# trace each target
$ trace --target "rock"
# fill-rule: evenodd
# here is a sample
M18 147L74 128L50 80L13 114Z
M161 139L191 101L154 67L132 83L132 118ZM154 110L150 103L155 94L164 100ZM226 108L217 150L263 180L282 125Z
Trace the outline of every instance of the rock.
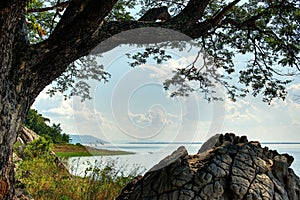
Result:
M13 155L13 159L15 167L15 173L18 168L19 164L24 158L24 150L27 144L39 138L40 137L36 133L25 126L23 125L22 124L18 132L17 142L20 144L14 149ZM19 180L16 180L15 193L13 200L33 200L33 198L25 191L24 186ZM22 172L22 179L31 175L31 171L24 171L26 172Z
M203 144L198 152L198 154L205 152L209 150L212 150L213 147L218 145L219 140L220 136L220 134L216 134L218 135L213 136L210 138L204 143Z
M18 132L18 142L19 140L22 144L26 144L31 142L36 139L38 139L39 136L33 131L26 127L27 126L22 125Z
M149 172L154 171L156 171L165 167L169 165L186 156L187 155L188 155L186 148L183 146L180 147L170 155L165 158L162 160L156 165L149 170Z
M140 199L163 200L179 200L183 199L204 200L245 200L300 200L300 182L299 178L293 171L290 166L293 161L293 157L286 154L280 154L267 148L262 148L259 142L249 142L245 136L239 137L231 133L229 134L219 134L211 138L204 144L196 155L188 155L184 147L180 147L169 156L156 165L144 175L136 178L123 189L117 200L136 200Z

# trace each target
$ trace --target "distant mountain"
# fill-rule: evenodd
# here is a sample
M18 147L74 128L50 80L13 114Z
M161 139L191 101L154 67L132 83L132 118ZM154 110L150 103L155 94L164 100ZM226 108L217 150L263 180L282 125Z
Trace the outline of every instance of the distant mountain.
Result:
M108 144L109 142L103 140L98 138L91 135L69 135L70 139L70 143L74 144L78 143L83 144Z

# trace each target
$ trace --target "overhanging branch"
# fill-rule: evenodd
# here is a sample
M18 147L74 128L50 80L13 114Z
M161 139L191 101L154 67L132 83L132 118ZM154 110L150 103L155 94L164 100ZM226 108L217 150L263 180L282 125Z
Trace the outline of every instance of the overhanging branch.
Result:
M27 10L27 13L40 12L44 12L57 9L62 9L67 7L69 3L69 1L65 1L67 2L61 2L53 6L41 8L32 8Z
M203 17L204 12L210 1L211 0L190 0L186 7L183 10L183 11L173 18L172 17L171 21L176 22L176 21L183 22L183 23L178 24L182 26L181 29L188 28L193 25L202 17Z
M32 72L38 74L45 84L45 86L60 75L66 68L68 64L81 57L85 54L87 49L92 47L86 45L91 39L98 29L99 25L112 9L117 0L108 1L104 0L77 0L75 1L70 1L69 5L63 15L53 32L48 39L40 43L32 45L27 53L27 59Z
M239 1L240 3L240 0L234 0L234 1L230 3L225 7L211 19L211 23L215 25L219 24L226 13L232 9L234 5L235 6Z

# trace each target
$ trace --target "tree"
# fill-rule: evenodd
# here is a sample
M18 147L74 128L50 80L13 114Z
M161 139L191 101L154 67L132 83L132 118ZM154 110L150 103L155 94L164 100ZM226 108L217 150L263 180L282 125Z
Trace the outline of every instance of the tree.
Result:
M208 73L200 71L196 66L192 65L177 71L173 78L165 82L166 89L173 84L177 84L176 80L180 80L179 89L177 95L185 95L185 91L194 90L186 86L185 81L197 81L204 92L216 81L224 85L233 100L237 96L243 96L250 92L254 95L262 93L266 102L278 97L284 99L286 95L285 85L290 81L281 79L277 77L299 72L299 35L300 13L298 0L281 0L277 1L265 0L253 0L243 1L239 0L225 1L194 0L156 1L137 1L72 0L65 2L49 0L45 1L31 0L12 0L10 1L1 1L0 6L0 92L0 192L0 198L11 199L14 193L13 182L12 151L17 132L30 107L40 92L54 80L61 76L67 69L72 70L72 63L89 53L93 48L106 39L123 31L144 27L158 27L172 29L185 34L194 39L209 56L216 67L224 70L229 76L236 70L232 60L235 53L249 54L253 56L247 67L239 72L239 82L244 84L245 88L239 88L226 82L225 76L215 76L213 72ZM147 22L134 20L126 9L141 4L142 13L153 7L167 6L172 15L172 19L162 22ZM158 52L153 48L145 54L139 54L146 57L150 54ZM214 81L209 81L206 76L212 76ZM282 71L276 70L275 65L281 67ZM162 42L168 38L162 39L158 38L157 42ZM120 40L121 44L129 41ZM38 13L32 17L31 13Z
M44 117L35 110L34 109L30 109L24 121L24 125L26 126L37 133L38 135L42 136L47 139L56 144L61 143L69 143L69 139L70 139L68 135L61 132L63 131L59 124L52 124L52 126L49 126L46 122L50 123L49 119Z

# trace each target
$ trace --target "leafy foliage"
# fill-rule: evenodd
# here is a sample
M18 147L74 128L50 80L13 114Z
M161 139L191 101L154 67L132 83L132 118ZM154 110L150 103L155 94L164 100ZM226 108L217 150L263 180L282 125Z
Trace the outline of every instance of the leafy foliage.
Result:
M26 22L28 30L29 40L33 43L39 42L47 38L51 34L60 18L62 15L64 10L64 6L58 6L56 7L57 4L65 5L67 4L61 4L61 2L56 0L29 0L31 1L27 1L27 8ZM45 9L45 8L53 7L53 9Z
M53 142L54 143L69 143L69 137L66 133L62 133L62 128L61 130L60 124L52 124L52 126L46 125L48 124L46 123L51 121L47 118L45 118L35 110L34 109L30 109L30 110L24 121L24 125L28 127L30 129L34 131L39 135Z
M87 80L93 80L107 82L111 76L108 72L104 71L104 66L97 63L95 56L87 56L81 58L74 62L69 65L67 71L57 78L53 84L51 89L47 90L51 97L58 92L63 93L65 98L71 97L73 96L77 96L81 97L82 101L86 100L91 98L89 91L90 87Z
M25 159L31 159L39 157L47 157L50 153L52 150L53 145L51 141L49 140L47 140L43 137L39 137L39 138L26 145L26 149L25 147L24 152Z
M107 21L120 20L132 20L134 19L130 12L129 11L130 9L134 9L137 3L136 1L133 1L119 0L115 5L110 13L106 18Z
M156 61L158 65L166 61L172 57L166 53L165 50L159 48L151 47L147 47L143 53L139 52L134 55L128 54L126 54L128 58L135 60L136 61L128 64L132 67L135 67L139 65L144 64L146 63L148 58L150 57Z
M208 3L202 16L196 21L196 25L190 30L195 32L194 42L206 60L204 66L197 66L193 63L176 70L173 78L167 80L164 84L165 89L176 88L172 95L187 96L190 92L197 91L203 92L206 99L211 100L219 99L215 94L215 89L219 84L226 89L230 99L235 100L239 97L244 97L248 94L255 96L262 94L264 101L269 103L275 98L285 99L287 94L286 87L292 80L292 78L299 75L300 32L299 28L300 20L300 6L298 0L266 1L254 0L242 1L236 0L228 2L215 0ZM68 93L65 97L77 95L83 99L90 99L88 80L93 79L107 81L110 75L103 70L103 66L95 64L95 58L90 57L81 59L71 64L63 75L57 79L49 92L52 96L57 92ZM36 42L46 39L53 29L63 13L65 7L58 2L51 0L31 0L28 4L28 11L51 5L54 9L41 12L28 12L27 18L30 40ZM102 23L104 25L110 21L130 21L138 18L133 15L137 10L141 10L136 15L142 16L147 10L157 7L167 6L172 16L178 15L188 4L189 0L161 1L151 1L147 0L131 1L122 0L117 3ZM143 64L150 58L154 58L159 64L169 58L163 53L166 49L145 47L145 51L129 57L133 59L132 66ZM239 66L233 61L240 55L247 55L248 61L246 65ZM172 49L178 45L174 42L168 44Z
M299 2L294 0L288 1L268 1L251 0L230 6L227 1L211 1L207 7L203 16L198 23L203 26L207 26L207 33L195 39L200 50L199 51L204 60L204 64L198 67L195 61L187 66L183 66L175 71L173 77L165 81L164 85L165 89L175 88L175 91L171 93L171 96L188 96L190 92L197 91L204 93L204 97L208 100L219 100L218 96L215 96L215 88L221 86L225 88L230 98L235 101L239 97L244 97L250 92L254 97L262 93L263 101L270 103L275 98L285 99L287 94L286 88L287 84L291 83L293 77L297 77L299 74L300 49L299 38L300 11ZM132 57L135 60L130 64L135 66L145 63L146 59L150 57L146 48L144 53L138 53ZM248 61L246 65L238 66L234 63L234 58L243 55L247 55ZM147 2L150 4L160 4L165 1L159 1L154 3ZM163 49L159 49L156 51L163 51ZM238 80L233 78L239 76Z
M174 16L178 14L184 9L188 2L187 0L183 0L165 1L155 1L145 0L141 0L140 2L141 10L138 14L141 16L146 13L149 9L154 8L165 6L166 6L169 8L169 12L170 12L172 16Z

